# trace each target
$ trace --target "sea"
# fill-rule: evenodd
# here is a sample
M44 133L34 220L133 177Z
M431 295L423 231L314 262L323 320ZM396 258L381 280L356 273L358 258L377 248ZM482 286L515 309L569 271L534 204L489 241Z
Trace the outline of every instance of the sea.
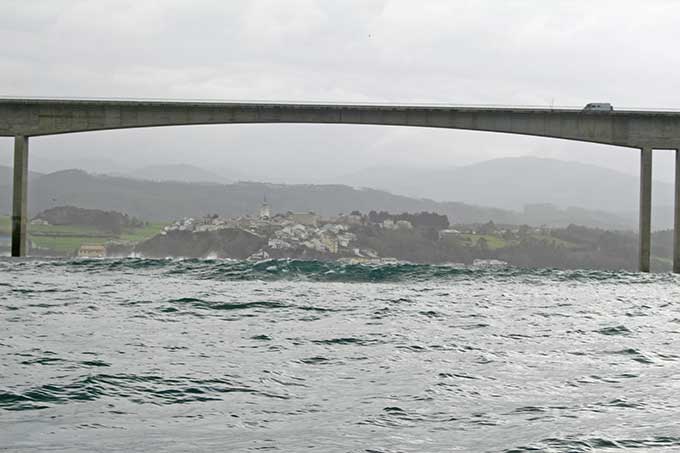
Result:
M119 259L4 259L0 259L0 451L149 452L221 451L234 452L559 452L680 451L680 277L670 274L647 274L613 271L459 267L405 264L367 265L295 260L243 261L123 258Z

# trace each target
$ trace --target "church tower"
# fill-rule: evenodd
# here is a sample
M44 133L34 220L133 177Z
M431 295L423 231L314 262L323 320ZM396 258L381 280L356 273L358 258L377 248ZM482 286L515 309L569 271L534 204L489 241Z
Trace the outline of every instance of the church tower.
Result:
M260 208L259 218L263 220L267 220L271 218L271 214L270 207L267 202L266 195L265 195L263 199L263 202Z

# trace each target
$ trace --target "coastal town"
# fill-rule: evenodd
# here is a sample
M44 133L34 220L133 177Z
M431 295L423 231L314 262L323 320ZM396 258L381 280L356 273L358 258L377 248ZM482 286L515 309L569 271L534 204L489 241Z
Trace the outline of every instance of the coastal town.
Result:
M59 256L89 258L118 257L177 258L211 258L256 261L283 259L314 261L336 261L352 264L427 263L451 266L495 267L509 265L518 266L613 268L634 269L635 238L634 234L574 225L561 227L497 224L490 220L483 223L451 223L447 215L434 212L391 213L385 210L362 212L355 210L345 214L323 215L308 211L275 212L266 199L241 210L251 214L223 215L212 214L183 218L170 222L151 222L120 212L70 206L58 206L36 213L29 225L29 249L32 256ZM672 236L663 231L655 235L663 249L655 249L654 267L659 270L668 269ZM9 219L0 219L0 254L9 252L8 240L2 243L3 234L7 235Z
M291 212L273 215L270 206L265 197L257 216L243 216L224 218L214 214L198 218L184 218L164 227L159 234L165 236L180 232L201 233L235 229L266 241L266 246L250 255L247 259L267 259L274 255L280 256L293 251L305 250L323 255L333 255L350 262L391 262L397 259L386 257L380 257L375 250L359 247L357 243L357 234L351 231L354 228L365 224L365 217L358 213L343 214L330 218L323 218L313 212ZM395 229L412 230L414 225L405 220L394 221L387 219L380 226L387 229Z
M450 228L447 217L431 213L392 215L385 212L378 213L373 211L368 215L356 211L327 218L318 215L313 212L292 212L272 214L272 209L265 197L256 216L241 216L225 218L214 214L198 218L184 218L164 227L158 238L140 246L139 250L150 254L171 250L174 238L187 243L197 236L228 231L232 233L228 239L232 245L222 252L212 251L207 256L244 258L250 260L264 260L272 258L294 258L335 260L348 263L383 264L409 261L403 253L399 254L393 243L408 244L421 234L429 233L435 243L445 244L453 238L461 239L463 232ZM234 241L259 247L247 256L233 256L239 246L233 246ZM477 258L471 263L476 266L506 266L505 260ZM161 242L166 247L154 249L148 246L155 242ZM214 235L213 242L224 240ZM459 262L447 262L451 265L464 265ZM413 220L406 219L401 216L410 216ZM391 237L391 245L385 237ZM386 252L392 251L399 257Z

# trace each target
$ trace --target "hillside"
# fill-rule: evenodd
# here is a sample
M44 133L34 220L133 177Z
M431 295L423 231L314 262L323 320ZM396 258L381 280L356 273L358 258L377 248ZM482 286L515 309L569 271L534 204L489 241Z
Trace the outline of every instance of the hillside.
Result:
M71 206L61 206L48 209L37 214L34 218L42 220L50 225L61 225L93 227L100 230L110 232L119 233L125 229L140 228L144 226L144 222L135 218L131 218L127 215L123 213L112 211L104 211L96 209L87 209Z
M441 211L446 213L452 218L468 221L485 221L492 217L504 222L516 220L516 213L508 211L471 206L460 203L438 203L428 200L419 200L372 189L357 190L347 186L335 185L286 185L246 182L223 185L211 183L156 182L89 174L80 170L68 170L42 176L33 181L29 187L29 208L31 215L56 205L69 205L93 209L115 210L128 213L132 216L152 220L163 220L214 213L231 216L256 213L265 194L276 212L312 210L326 216L335 215L340 212L380 210L395 212ZM3 196L0 207L5 212L9 211L10 196Z
M84 208L126 212L131 216L154 221L163 221L190 216L200 216L210 213L232 216L256 213L263 197L267 197L275 212L298 211L314 211L326 217L355 210L366 212L371 210L395 212L409 212L432 211L448 215L452 223L473 223L493 220L498 223L565 226L572 222L595 227L620 229L635 228L636 216L619 216L609 213L580 209L562 210L544 206L522 212L477 206L458 202L439 203L431 200L411 198L373 189L357 189L342 185L293 185L241 182L233 184L158 182L89 174L81 170L66 170L35 177L29 186L29 211L31 215L52 207L68 205ZM9 214L11 206L11 190L9 185L0 183L0 214Z

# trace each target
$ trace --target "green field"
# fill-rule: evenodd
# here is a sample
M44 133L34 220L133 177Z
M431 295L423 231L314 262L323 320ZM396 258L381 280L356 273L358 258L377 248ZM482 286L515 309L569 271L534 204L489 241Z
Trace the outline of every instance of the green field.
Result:
M159 233L161 229L166 226L170 224L167 222L161 222L159 223L150 223L146 226L141 228L134 229L130 231L127 231L120 235L120 240L135 242L140 242L154 236Z
M460 233L458 236L462 243L470 247L476 247L481 238L485 238L489 250L496 250L507 247L516 245L520 242L517 240L507 240L499 236L487 234L487 235L466 233ZM556 246L561 246L570 249L577 247L578 245L549 235L537 234L531 234L530 237L535 240L543 241Z
M474 234L460 233L460 238L464 240L467 245L472 246L477 246L478 241L483 238L487 241L487 245L489 250L495 250L506 247L513 244L509 242L500 237L493 235L484 235Z
M131 229L126 231L119 235L99 230L94 227L82 226L28 225L29 239L36 247L49 249L57 253L66 255L75 254L81 245L86 244L98 245L112 241L137 243L156 235L166 223L151 223L144 227ZM11 235L11 221L9 217L4 216L0 218L0 235Z
M553 245L560 246L567 248L575 248L579 245L577 244L547 235L533 234L531 237L537 240L542 241L544 240Z

